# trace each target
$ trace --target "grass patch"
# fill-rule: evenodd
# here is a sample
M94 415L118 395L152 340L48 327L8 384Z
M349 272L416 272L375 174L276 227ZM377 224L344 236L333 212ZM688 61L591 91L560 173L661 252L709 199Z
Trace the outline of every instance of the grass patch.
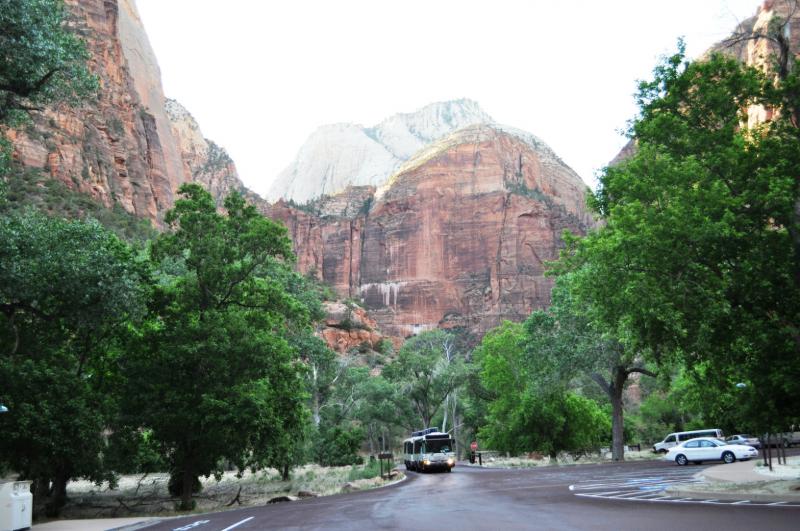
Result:
M380 463L376 460L372 460L364 465L353 465L350 470L348 476L348 481L354 481L362 479L369 479L377 477L380 475Z

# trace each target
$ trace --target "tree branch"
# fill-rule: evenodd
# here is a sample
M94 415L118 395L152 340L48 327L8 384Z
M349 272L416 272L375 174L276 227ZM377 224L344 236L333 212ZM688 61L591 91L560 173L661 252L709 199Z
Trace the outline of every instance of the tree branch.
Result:
M640 367L634 367L627 370L628 375L629 374L634 373L639 373L652 377L657 377L656 373L653 372L647 369Z
M589 375L591 379L597 383L606 394L611 395L611 386L598 372L594 372Z

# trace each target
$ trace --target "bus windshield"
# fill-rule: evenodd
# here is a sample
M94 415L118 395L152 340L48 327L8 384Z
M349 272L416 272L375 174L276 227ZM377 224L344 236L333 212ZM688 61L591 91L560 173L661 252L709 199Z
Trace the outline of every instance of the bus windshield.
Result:
M424 453L444 453L452 451L451 446L451 439L441 439L439 440L426 440L424 444Z

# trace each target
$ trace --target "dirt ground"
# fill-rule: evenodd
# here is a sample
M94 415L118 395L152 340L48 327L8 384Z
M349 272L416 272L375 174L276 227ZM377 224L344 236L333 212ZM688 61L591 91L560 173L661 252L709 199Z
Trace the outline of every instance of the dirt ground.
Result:
M358 476L358 472L352 469L361 467L323 467L316 465L307 465L293 470L289 481L282 481L278 471L270 469L256 473L246 472L239 479L234 472L227 473L218 481L213 477L201 479L203 490L195 496L196 512L208 512L231 508L263 505L276 498L283 498L283 501L310 496L324 496L338 493L379 487L402 479L402 473L398 472L390 479L386 480L379 477L367 479L352 479ZM166 516L178 513L174 510L179 500L167 492L168 473L122 476L117 487L112 490L108 484L97 485L87 481L74 481L67 486L69 500L60 517L69 519L135 516Z

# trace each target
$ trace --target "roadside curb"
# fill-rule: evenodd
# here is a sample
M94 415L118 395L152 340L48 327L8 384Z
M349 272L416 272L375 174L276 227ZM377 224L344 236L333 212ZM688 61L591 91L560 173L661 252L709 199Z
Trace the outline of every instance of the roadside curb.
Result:
M133 531L146 528L151 526L163 522L173 517L161 518L157 518L123 526L108 529L107 531Z
M665 489L665 493L671 495L682 496L700 499L733 500L741 500L745 499L755 502L800 502L800 494L796 495L762 494L748 492L747 486L752 486L759 485L759 483L754 484L739 484L743 489L736 491L718 491L693 489L679 485L671 486Z

